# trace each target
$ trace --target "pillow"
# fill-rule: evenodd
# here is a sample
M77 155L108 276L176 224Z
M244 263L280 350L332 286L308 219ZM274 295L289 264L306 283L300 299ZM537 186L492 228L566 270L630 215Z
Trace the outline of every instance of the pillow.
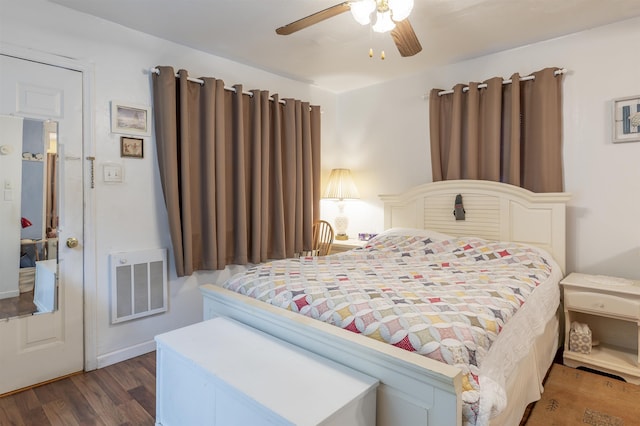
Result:
M453 238L452 236L432 230L427 229L409 228L395 227L384 231L378 234L377 237L384 236L408 236L429 237L434 240L439 241Z

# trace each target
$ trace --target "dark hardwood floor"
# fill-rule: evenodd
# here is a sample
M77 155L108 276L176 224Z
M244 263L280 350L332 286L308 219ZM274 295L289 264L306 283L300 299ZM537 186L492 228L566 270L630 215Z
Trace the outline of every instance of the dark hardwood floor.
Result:
M155 424L155 391L156 353L152 352L141 356L94 371L79 374L0 398L0 426L45 426L49 425L60 426L111 425L126 426ZM525 426L534 403L528 407L520 425Z
M6 319L26 315L30 315L37 311L37 306L33 303L34 295L33 290L28 292L20 293L19 296L10 298L0 299L0 319Z
M68 426L79 425L155 425L155 378L156 364L155 351L147 354L91 372L74 375L61 380L39 386L0 398L0 426L18 425L33 426L60 425Z

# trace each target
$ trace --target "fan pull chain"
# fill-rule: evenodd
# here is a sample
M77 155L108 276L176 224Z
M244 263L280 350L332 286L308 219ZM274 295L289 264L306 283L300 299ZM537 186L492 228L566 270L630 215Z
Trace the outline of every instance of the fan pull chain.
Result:
M386 56L385 57L385 53L383 49L381 52L380 58L381 60L385 60ZM373 50L371 47L369 50L369 57L372 58L373 58Z
M93 189L95 188L95 157L93 156L89 156L85 158L90 161L90 188Z

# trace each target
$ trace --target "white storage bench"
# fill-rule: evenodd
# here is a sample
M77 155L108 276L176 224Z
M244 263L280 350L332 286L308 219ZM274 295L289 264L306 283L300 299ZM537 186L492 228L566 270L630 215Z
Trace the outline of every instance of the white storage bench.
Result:
M156 424L165 426L180 425L254 426L259 425L375 425L377 380L265 334L228 318L219 317L156 336L157 358Z

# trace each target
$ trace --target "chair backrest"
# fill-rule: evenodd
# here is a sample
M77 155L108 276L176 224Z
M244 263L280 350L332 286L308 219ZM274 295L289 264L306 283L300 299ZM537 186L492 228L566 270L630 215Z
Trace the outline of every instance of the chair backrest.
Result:
M313 254L319 256L324 256L329 254L330 252L334 237L334 231L332 227L328 221L320 220L313 224Z

